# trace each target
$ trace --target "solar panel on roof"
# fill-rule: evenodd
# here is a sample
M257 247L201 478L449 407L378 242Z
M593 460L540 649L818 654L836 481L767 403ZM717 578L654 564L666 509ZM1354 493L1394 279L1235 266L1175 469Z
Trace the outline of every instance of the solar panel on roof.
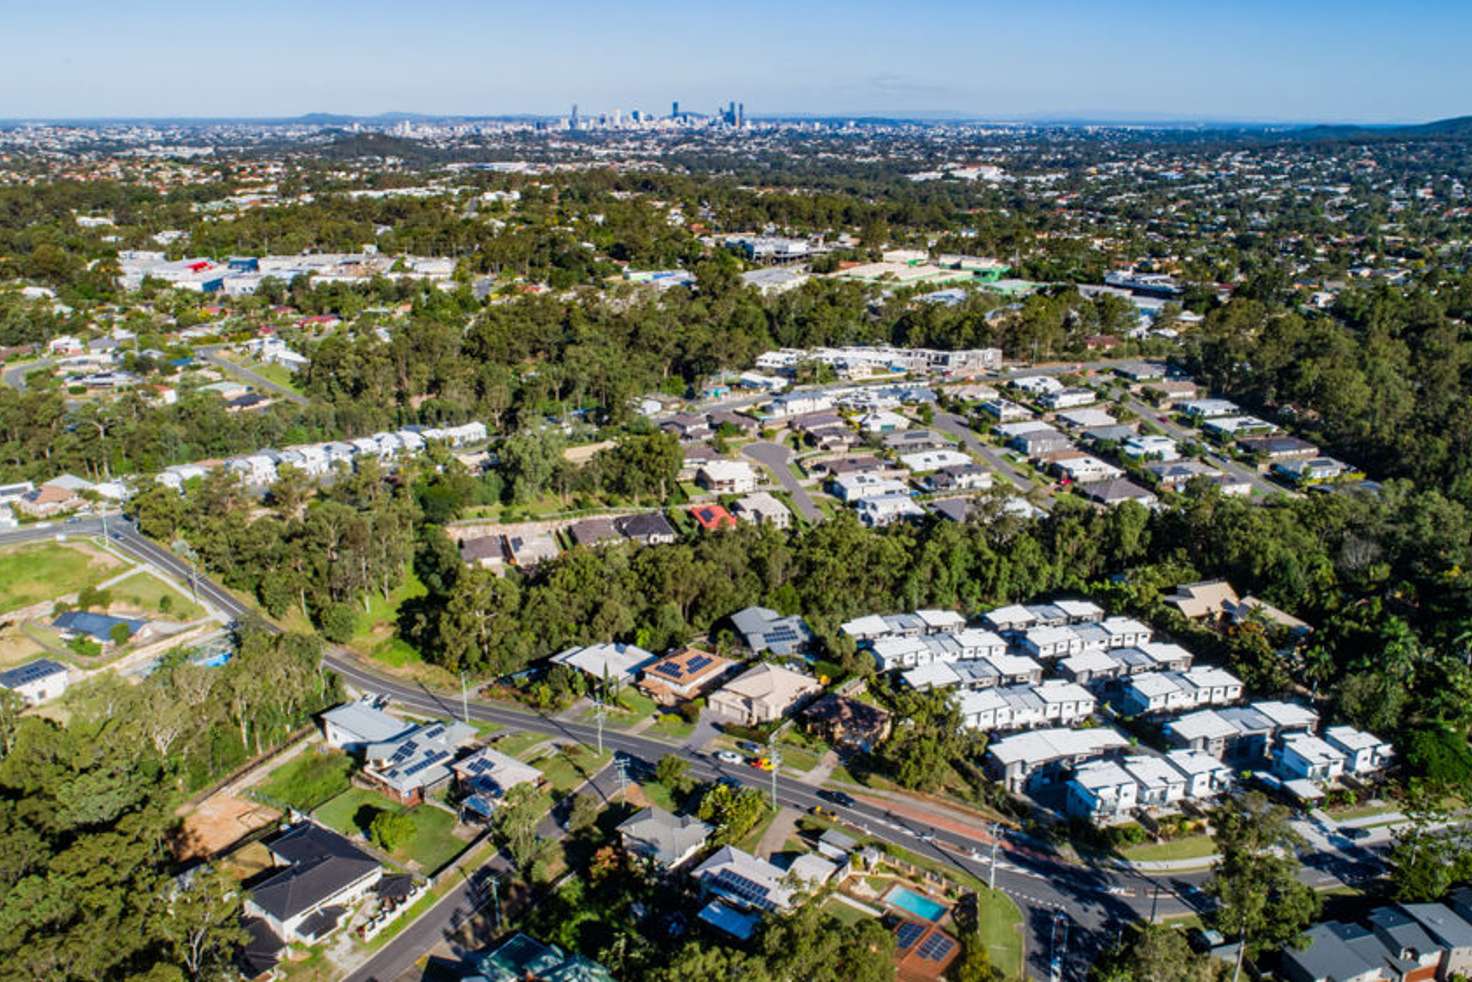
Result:
M949 937L936 933L924 941L917 952L922 959L941 961L955 948L955 943Z
M773 909L775 905L768 898L768 890L746 877L729 870L721 870L715 877L715 885L755 905L768 909Z
M437 738L444 734L445 730L443 726L438 725L423 733L424 738L428 740Z
M691 659L687 666L688 671L695 672L713 663L713 659L704 655L700 655Z
M900 924L896 932L896 939L897 947L904 949L910 947L926 930L925 926L911 921L907 921Z

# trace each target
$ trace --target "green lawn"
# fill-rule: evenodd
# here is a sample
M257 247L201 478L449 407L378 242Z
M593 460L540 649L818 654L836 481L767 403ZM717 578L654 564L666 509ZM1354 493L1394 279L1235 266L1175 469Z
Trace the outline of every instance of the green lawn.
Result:
M140 610L150 616L161 616L167 620L186 622L204 617L206 612L201 606L193 602L190 598L148 572L141 570L107 589L114 603L123 603ZM165 613L159 606L161 599L169 597L170 609Z
M813 769L819 761L819 755L806 748L783 744L780 748L781 761L784 768L805 773Z
M101 553L90 554L68 544L56 542L46 542L22 546L0 552L0 614L76 592L88 586L95 586L123 570L122 563Z
M1332 808L1324 810L1336 821L1345 821L1366 818L1390 813L1397 810L1395 805L1384 802L1373 803L1341 808Z
M402 668L423 663L422 655L405 641L396 636L381 642L372 649L371 659L393 668Z
M656 738L682 742L687 739L695 729L696 724L686 721L678 713L662 713L656 717L654 724L644 734Z
M601 755L579 743L558 750L532 763L542 771L556 794L564 794L583 783L611 759L611 753L606 751Z
M258 789L269 802L285 804L305 812L341 794L349 788L349 776L354 764L347 755L340 753L319 753L309 749L293 760L272 771Z
M1121 853L1125 858L1137 861L1166 861L1204 858L1215 854L1216 848L1213 839L1207 835L1192 835L1165 842L1144 844L1125 848Z
M763 817L742 840L735 844L736 848L754 854L764 834L776 818L777 812L768 808Z
M360 654L371 656L383 642L390 639L396 623L400 606L407 600L423 596L429 591L417 577L410 566L406 566L404 578L386 599L381 593L373 592L367 611L359 610L355 635L348 645Z
M650 781L640 785L641 791L651 804L673 814L678 810L672 795L668 788L656 781Z
M549 737L545 734L527 731L519 731L505 734L497 739L494 743L494 747L501 752L514 757L522 758L526 751L547 741Z
M979 893L980 916L979 921L980 932L987 949L991 964L1002 970L1007 978L1024 978L1024 940L1021 928L1023 919L1021 911L1013 900L1000 891L991 891L984 888Z
M830 897L822 907L824 912L842 924L851 925L863 920L867 919L868 915L846 903Z
M248 370L297 394L302 393L297 384L296 375L289 369L279 364L263 362L249 357L228 357L223 359Z
M415 835L391 856L398 862L416 862L423 872L429 873L448 862L462 851L466 843L451 834L455 824L454 816L440 808L427 804L408 810L375 791L359 788L352 788L316 809L315 815L320 821L342 833L368 835L371 821L378 811L384 810L406 813L413 819L416 827Z

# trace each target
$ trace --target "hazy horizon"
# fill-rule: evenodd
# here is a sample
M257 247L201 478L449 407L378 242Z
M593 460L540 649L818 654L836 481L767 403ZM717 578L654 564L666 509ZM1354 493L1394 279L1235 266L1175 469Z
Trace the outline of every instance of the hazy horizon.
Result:
M1190 1L1162 8L1141 0L1123 0L1107 7L1073 0L1023 8L997 3L924 0L901 7L864 0L843 4L782 5L763 0L719 12L664 0L612 7L573 0L549 11L451 0L426 11L372 0L291 5L270 0L220 16L216 10L169 1L118 5L81 0L65 7L27 7L6 13L7 57L0 65L0 118L11 120L288 118L310 113L371 116L395 111L434 116L564 115L575 102L584 113L639 110L665 115L674 99L695 112L741 100L751 116L960 116L1001 121L1026 118L1279 123L1350 122L1366 124L1420 122L1466 114L1465 93L1472 90L1472 5L1428 1L1397 5L1301 0L1286 10L1265 0L1245 0L1228 10Z

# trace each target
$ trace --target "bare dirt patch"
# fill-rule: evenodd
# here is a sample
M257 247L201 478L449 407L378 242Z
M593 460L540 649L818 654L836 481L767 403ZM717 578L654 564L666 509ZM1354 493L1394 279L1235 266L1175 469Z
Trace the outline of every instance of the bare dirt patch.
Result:
M183 833L177 849L182 858L206 858L217 854L251 832L270 824L280 817L279 811L243 798L221 793L214 795L202 802L184 817Z

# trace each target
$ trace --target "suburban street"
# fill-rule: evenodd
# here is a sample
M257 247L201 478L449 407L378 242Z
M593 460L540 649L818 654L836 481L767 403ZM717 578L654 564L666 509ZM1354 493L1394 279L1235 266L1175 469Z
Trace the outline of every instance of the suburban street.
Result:
M982 457L988 467L1007 481L1021 494L1026 495L1035 487L1001 452L983 442L962 416L942 410L936 410L934 416L934 427L944 433L959 438L966 449ZM1041 506L1046 510L1051 502L1050 494Z
M1136 397L1130 396L1126 401L1126 406L1141 418L1162 429L1168 436L1180 445L1190 441L1209 446L1209 441L1198 431L1182 425L1175 421L1170 414L1148 404ZM1292 495L1291 491L1269 480L1252 468L1243 465L1218 452L1208 451L1208 462L1219 469L1249 483L1255 495L1266 496L1273 494Z
M1064 977L1083 978L1095 947L1106 944L1117 925L1133 920L1187 914L1195 908L1184 898L1209 878L1205 870L1152 873L1110 867L1078 865L1055 857L1037 845L1005 836L998 844L995 884L1019 904L1026 920L1030 970L1038 977L1049 977L1048 957L1057 911L1065 911L1072 923ZM982 825L961 830L895 814L883 799L865 795L862 788L850 788L857 800L847 808L819 798L816 787L782 775L776 779L776 803L805 811L820 803L862 833L938 860L986 880L992 873L989 860L993 839ZM323 661L357 691L384 694L406 709L446 717L462 715L459 694L441 693L384 676L335 646L325 652ZM704 780L724 777L769 792L772 776L746 767L723 765L701 750L608 729L603 734L603 747L652 764L664 755L674 753L690 762L692 776ZM515 706L471 700L468 705L470 718L596 746L599 734L595 725L561 720ZM1372 851L1356 849L1305 855L1304 880L1317 888L1328 888L1378 872L1382 862ZM110 544L189 584L192 572L181 558L145 537L126 521L111 519L108 528ZM417 941L437 940L467 905L479 902L468 885L435 908L434 926L413 930ZM0 534L0 545L31 541L64 532L76 535L102 534L101 520L92 517L67 524ZM251 609L212 581L201 576L196 585L200 597L236 618L256 617ZM355 982L390 982L392 963L384 961L384 974L354 975ZM383 952L411 948L411 941L396 942Z
M822 512L813 501L807 489L802 486L790 469L793 458L792 452L786 447L776 443L762 441L750 444L742 448L742 454L765 467L791 496L803 519L811 523L820 522L824 517Z
M224 358L220 353L226 346L215 345L196 348L196 354L211 365L260 389L301 405L306 405L309 401L306 397L259 374L248 367Z

